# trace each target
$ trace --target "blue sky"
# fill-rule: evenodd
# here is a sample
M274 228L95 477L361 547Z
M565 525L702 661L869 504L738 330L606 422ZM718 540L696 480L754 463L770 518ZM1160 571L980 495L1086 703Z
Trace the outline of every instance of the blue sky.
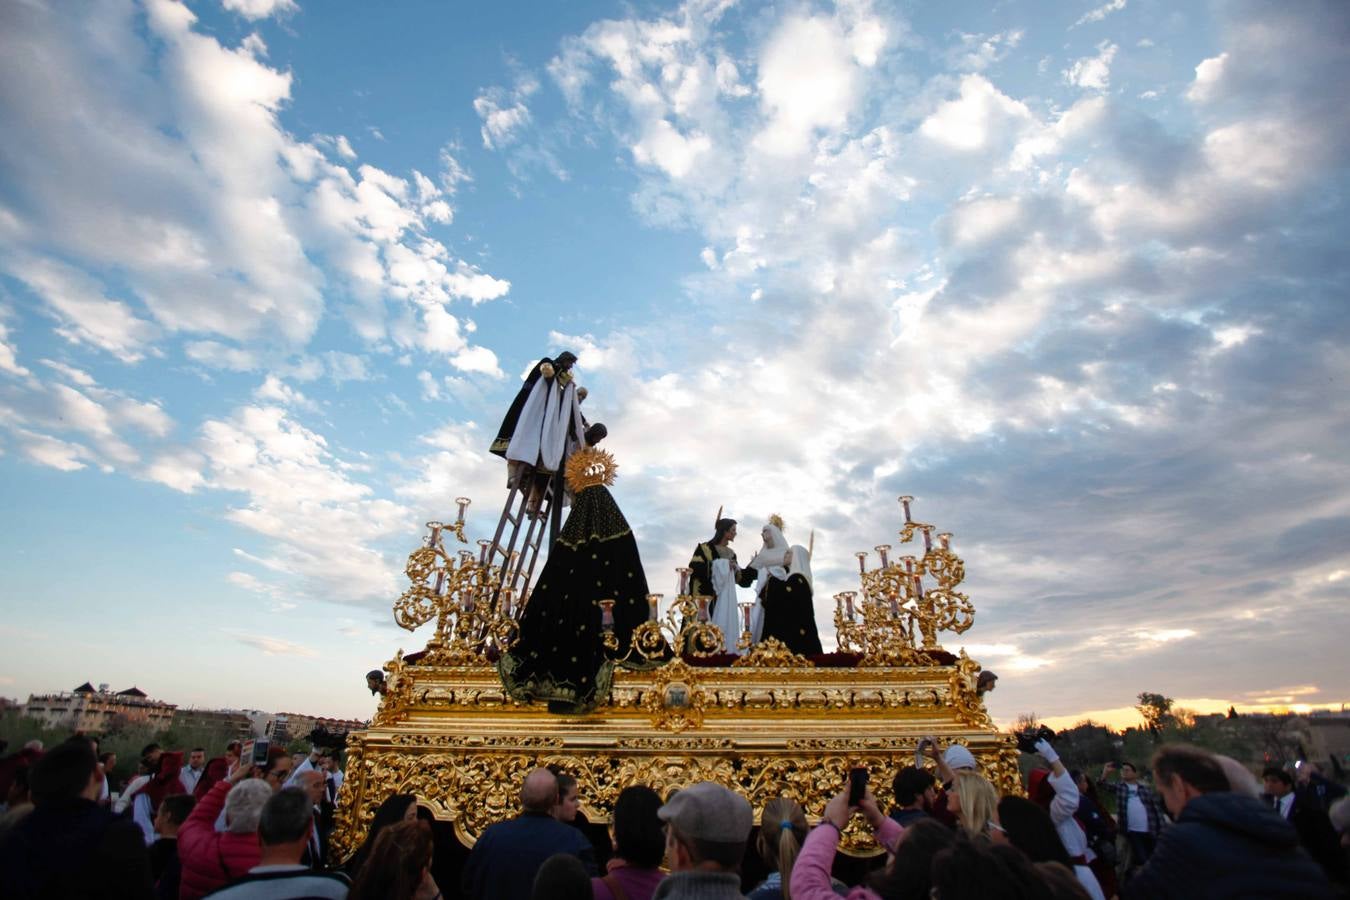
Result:
M0 692L17 695L106 680L176 702L367 716L361 673L426 637L399 632L388 613L422 524L471 495L471 530L489 534L503 498L503 467L485 450L523 371L540 356L569 348L622 468L615 494L635 527L650 582L664 590L721 505L743 521L742 557L768 514L780 512L797 542L816 532L817 607L827 647L832 593L853 588L853 551L895 541L899 493L916 494L920 516L956 533L978 618L960 644L1002 675L993 713L1066 717L1127 707L1139 690L1161 691L1198 707L1341 703L1350 698L1344 645L1350 580L1345 253L1350 19L1342 3L1007 3L363 4L264 0L101 2L78 10L25 0L0 10L0 631Z

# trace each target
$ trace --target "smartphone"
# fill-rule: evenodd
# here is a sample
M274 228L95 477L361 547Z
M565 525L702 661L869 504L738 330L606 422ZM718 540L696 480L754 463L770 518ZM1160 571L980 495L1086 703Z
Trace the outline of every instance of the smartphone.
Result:
M849 791L848 802L850 807L858 805L861 801L867 789L869 777L868 769L863 768L854 768L849 771Z
M253 753L250 761L254 765L266 767L268 762L269 748L269 740L265 739L258 739L253 742Z

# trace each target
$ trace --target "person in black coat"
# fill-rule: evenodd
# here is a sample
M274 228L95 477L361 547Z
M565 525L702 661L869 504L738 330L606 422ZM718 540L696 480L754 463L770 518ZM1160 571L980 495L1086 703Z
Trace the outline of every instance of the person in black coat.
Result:
M521 791L522 814L516 818L490 826L477 840L465 864L462 883L464 895L472 900L530 900L535 877L545 860L559 852L576 856L592 876L597 874L593 849L587 838L578 830L555 819L551 813L558 800L557 778L549 769L540 768L528 773Z
M1161 747L1154 759L1155 785L1175 823L1163 831L1149 860L1121 889L1122 900L1141 898L1186 898L1190 900L1242 897L1283 898L1329 898L1334 895L1325 875L1301 847L1294 827L1257 798L1232 792L1228 779L1215 756L1197 748L1174 745Z
M152 898L154 894L149 856L140 827L128 820L121 819L97 803L103 781L92 745L78 736L52 749L33 765L29 781L35 809L11 831L0 847L0 898L114 898Z

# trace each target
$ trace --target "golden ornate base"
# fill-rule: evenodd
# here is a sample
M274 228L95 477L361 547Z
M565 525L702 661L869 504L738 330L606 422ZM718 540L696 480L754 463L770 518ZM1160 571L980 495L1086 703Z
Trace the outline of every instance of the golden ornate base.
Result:
M335 854L343 858L359 845L379 804L394 793L413 793L438 819L452 823L460 840L469 847L486 826L515 815L519 787L528 769L553 763L578 777L582 810L592 822L607 822L618 792L632 784L647 784L662 794L701 780L715 780L745 795L758 813L767 801L782 794L799 800L814 819L844 783L848 767L866 767L883 808L889 804L889 784L897 768L913 764L917 740L928 735L967 745L1002 792L1020 792L1016 751L1011 739L995 731L974 688L978 665L963 655L952 665L847 667L836 668L773 664L779 658L767 651L734 667L702 667L677 659L656 669L616 671L611 701L586 715L556 715L541 704L520 703L507 698L495 670L488 665L462 666L411 664L397 658L388 665L390 687L369 730L350 735L348 765L333 837ZM849 832L843 850L860 856L880 852L868 834Z

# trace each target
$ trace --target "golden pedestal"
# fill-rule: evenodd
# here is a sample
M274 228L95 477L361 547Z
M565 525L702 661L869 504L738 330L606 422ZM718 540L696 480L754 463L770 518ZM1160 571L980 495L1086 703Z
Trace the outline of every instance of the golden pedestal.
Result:
M698 781L715 780L747 796L758 815L766 802L781 795L795 798L814 819L845 782L848 768L866 767L882 807L890 805L890 782L898 768L914 764L916 744L925 735L967 746L1002 792L1020 792L1015 744L992 726L976 688L980 666L964 654L953 658L936 643L937 631L965 632L974 617L968 598L956 590L965 573L947 535L909 519L909 497L902 497L905 519L901 544L922 533L925 553L890 562L888 544L876 548L881 565L869 571L864 553L858 554L862 599L854 591L837 595L835 622L841 652L811 663L769 639L729 665L702 665L721 644L721 632L706 622L706 603L682 593L658 621L659 594L649 596L653 617L635 632L625 660L642 668L617 667L608 701L586 714L562 715L508 698L491 660L512 644L520 607L512 605L513 575L489 564L489 553L450 552L441 541L446 533L463 542L464 499L455 525L431 524L427 542L410 556L407 571L413 584L395 605L396 621L411 629L437 618L436 634L418 659L392 659L380 708L367 731L349 735L347 768L332 843L338 859L360 846L378 806L392 794L411 793L469 847L489 824L514 816L525 773L540 765L555 765L578 778L581 807L592 822L607 822L619 791L643 783L663 795ZM854 820L842 847L860 856L880 851ZM609 607L602 601L608 646L617 650ZM690 659L672 658L671 647L692 648ZM686 590L688 571L681 569L681 591Z

